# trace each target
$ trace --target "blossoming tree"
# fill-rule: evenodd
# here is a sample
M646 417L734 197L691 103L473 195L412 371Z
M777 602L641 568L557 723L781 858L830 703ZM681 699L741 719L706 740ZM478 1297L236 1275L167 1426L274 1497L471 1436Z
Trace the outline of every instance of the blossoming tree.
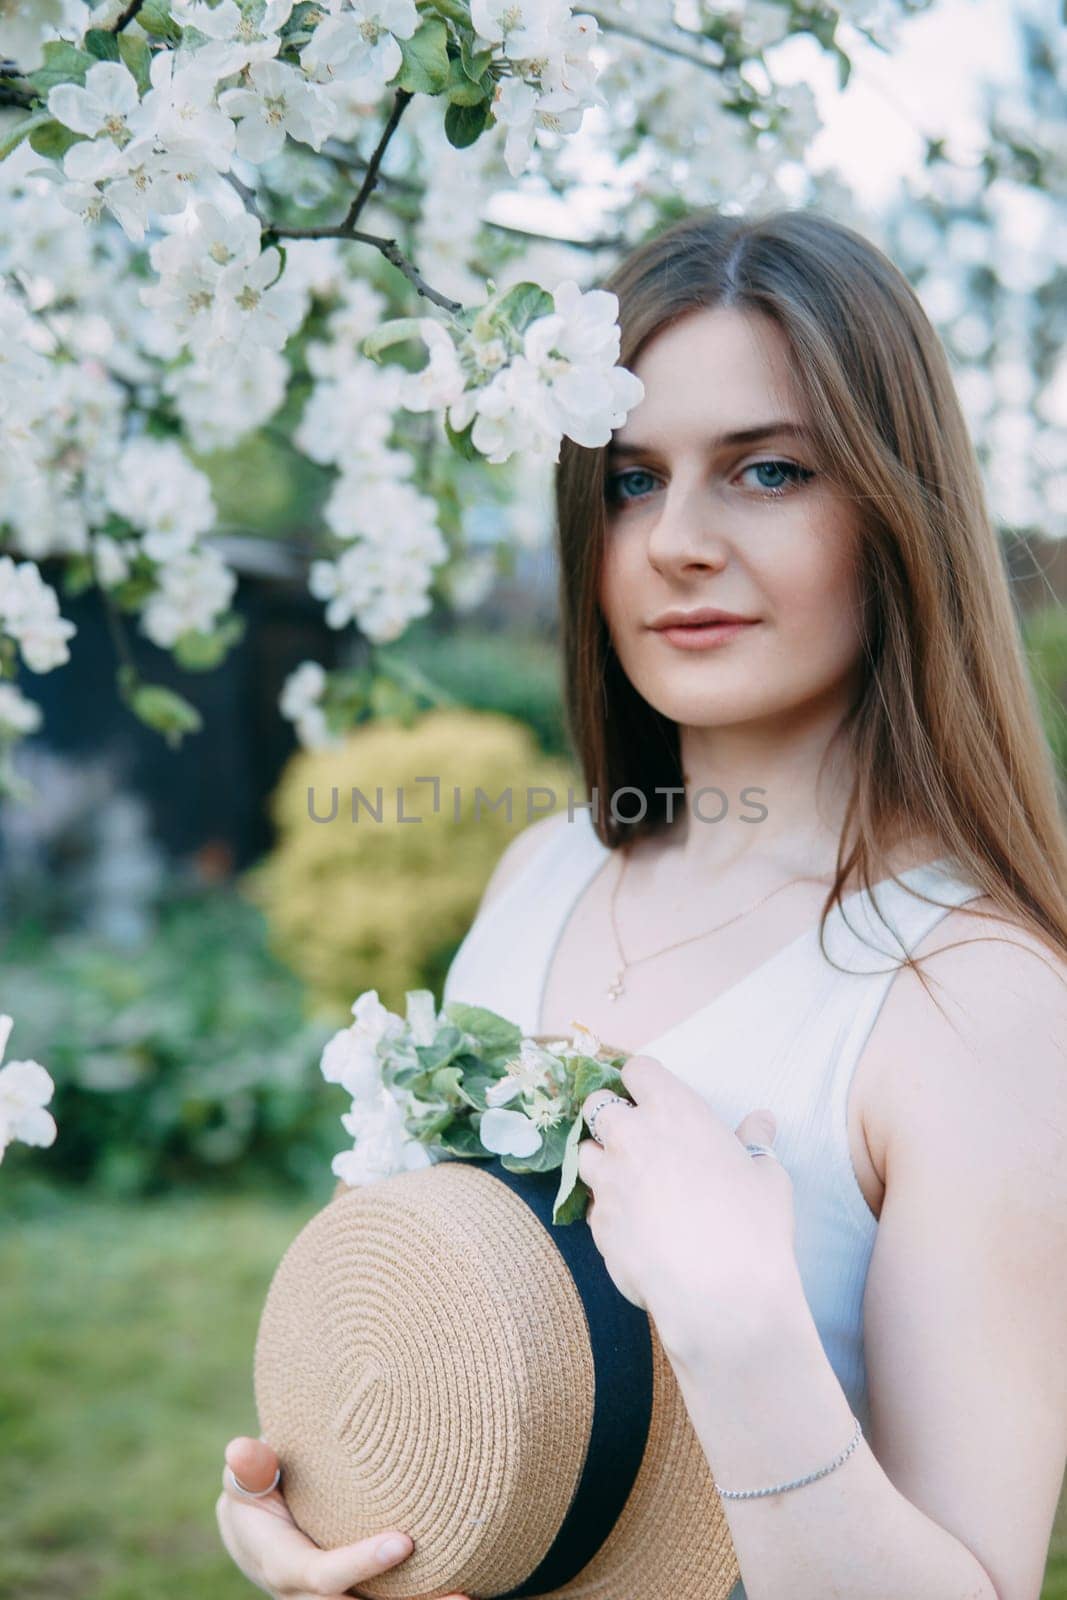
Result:
M237 576L220 548L211 482L194 458L234 448L302 397L286 443L334 475L322 522L307 558L307 581L331 628L357 630L371 646L371 668L355 674L306 662L286 682L279 707L306 744L325 744L374 711L386 669L373 653L441 599L468 606L491 584L494 567L468 550L464 511L477 498L498 500L518 542L533 537L519 503L564 438L603 444L641 395L639 380L618 366L617 301L587 284L610 256L682 203L781 201L781 165L799 159L819 126L809 89L778 82L767 64L779 42L805 31L849 70L844 39L864 33L885 43L914 0L704 0L580 13L564 0L302 0L42 0L33 7L0 6L0 339L5 382L0 397L0 751L0 782L13 787L12 742L40 726L39 708L14 685L19 659L34 674L65 665L73 629L37 563L58 561L66 593L97 585L119 640L131 624L190 670L217 665L242 632L232 605ZM614 234L558 244L491 215L498 193L580 196L589 167L606 161L618 175ZM177 744L200 720L185 698L140 678L126 655L117 686L133 713Z

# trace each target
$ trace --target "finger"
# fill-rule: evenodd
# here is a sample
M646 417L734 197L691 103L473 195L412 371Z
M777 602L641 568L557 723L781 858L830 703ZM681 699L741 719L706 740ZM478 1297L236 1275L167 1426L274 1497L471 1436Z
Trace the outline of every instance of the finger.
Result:
M381 1532L351 1544L328 1550L312 1549L303 1583L317 1594L337 1592L341 1594L368 1578L376 1576L406 1561L414 1549L414 1543L408 1535L396 1529ZM387 1553L393 1541L400 1541L396 1551Z
M760 1108L747 1114L737 1126L735 1133L743 1145L750 1142L757 1143L772 1144L776 1136L777 1130L776 1118L769 1108Z
M279 1465L279 1459L274 1451L265 1441L244 1436L239 1436L229 1441L225 1449L225 1463L234 1473L244 1487L254 1493L264 1490L271 1484ZM232 1485L226 1485L233 1492Z
M587 1127L598 1107L606 1107L597 1117L595 1138L597 1142L606 1142L602 1129L609 1123L614 1127L614 1119L617 1114L620 1118L634 1109L624 1103L620 1104L619 1099L612 1090L599 1089L591 1092L582 1103L582 1115Z
M234 1560L248 1574L250 1566L271 1592L282 1591L295 1600L304 1592L320 1597L342 1594L369 1577L377 1576L407 1559L413 1548L413 1541L399 1530L384 1530L353 1543L324 1550L307 1537L290 1517L266 1521L260 1513L270 1509L269 1501L241 1500L239 1496L222 1495L216 1507L224 1542ZM401 1547L398 1553L385 1555L382 1548L388 1538L400 1538Z

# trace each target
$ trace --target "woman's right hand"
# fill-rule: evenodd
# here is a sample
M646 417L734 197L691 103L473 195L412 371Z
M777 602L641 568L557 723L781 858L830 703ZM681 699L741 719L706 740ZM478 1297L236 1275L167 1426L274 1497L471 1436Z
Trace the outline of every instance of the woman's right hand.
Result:
M400 1530L386 1530L354 1543L330 1549L322 1549L298 1529L279 1487L260 1498L244 1497L231 1481L229 1468L250 1491L264 1489L272 1482L279 1463L276 1454L265 1441L239 1435L226 1445L222 1492L216 1503L216 1514L223 1546L246 1577L274 1600L349 1600L348 1591L363 1581L380 1574L404 1560L413 1552L413 1540ZM383 1558L378 1547L390 1533L402 1539L402 1549ZM468 1600L464 1595L452 1595L445 1600Z

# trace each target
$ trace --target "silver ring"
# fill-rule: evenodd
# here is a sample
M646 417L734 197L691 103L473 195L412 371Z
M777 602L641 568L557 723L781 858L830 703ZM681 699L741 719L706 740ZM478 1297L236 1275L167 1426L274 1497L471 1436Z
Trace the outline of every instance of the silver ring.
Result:
M749 1152L751 1156L756 1157L761 1155L768 1156L778 1159L776 1152L771 1147L760 1143L750 1142L745 1144L745 1149Z
M236 1476L232 1468L227 1465L227 1471L234 1488L241 1494L247 1497L256 1498L265 1496L273 1491L278 1485L281 1473L281 1468L279 1464L272 1482L267 1488L259 1491L253 1491L245 1487Z
M609 1098L604 1100L594 1108L594 1112L585 1119L591 1137L604 1149L603 1143L597 1136L595 1130L596 1119L601 1110L608 1105L615 1102L629 1106L633 1103L618 1094L612 1094Z

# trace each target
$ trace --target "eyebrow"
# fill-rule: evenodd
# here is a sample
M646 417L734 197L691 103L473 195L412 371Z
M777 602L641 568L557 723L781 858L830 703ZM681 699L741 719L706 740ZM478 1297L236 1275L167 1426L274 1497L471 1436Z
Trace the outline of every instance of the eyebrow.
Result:
M765 438L787 436L805 439L811 439L811 431L801 424L785 419L780 419L713 436L709 442L713 448L751 444ZM629 440L621 441L613 438L606 447L609 454L616 456L656 454L656 446Z

